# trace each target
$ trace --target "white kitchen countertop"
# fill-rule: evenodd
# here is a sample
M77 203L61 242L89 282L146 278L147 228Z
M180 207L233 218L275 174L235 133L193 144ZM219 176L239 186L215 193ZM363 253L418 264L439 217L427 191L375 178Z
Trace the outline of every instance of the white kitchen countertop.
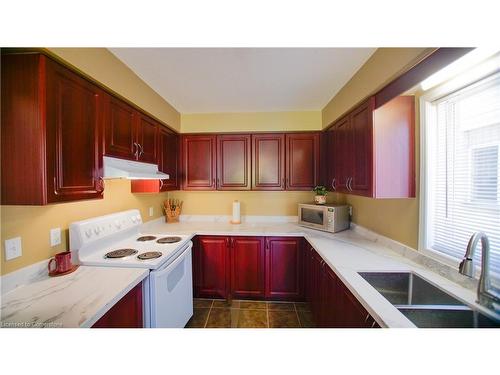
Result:
M461 281L466 285L471 283L456 271L446 266L448 270L439 269L435 262L424 260L425 266L411 259L423 256L410 249L408 256L402 256L403 249L398 253L387 246L387 239L368 238L359 234L365 229L349 230L333 234L302 227L295 223L259 222L251 222L234 225L220 219L213 221L194 221L190 219L176 223L166 223L162 220L157 220L143 224L143 232L193 235L272 236L303 236L315 249L372 316L382 327L416 327L413 323L408 319L359 275L358 272L367 271L412 271L436 285L449 292L462 301L486 313L487 311L476 303L476 291L465 287L442 276L438 273L446 274L457 273L453 277ZM396 247L408 248L393 241Z
M81 266L72 274L56 277L50 277L46 275L19 286L2 295L0 316L1 320L0 327L90 327L100 318L117 302L150 273L148 269L135 268L93 267Z

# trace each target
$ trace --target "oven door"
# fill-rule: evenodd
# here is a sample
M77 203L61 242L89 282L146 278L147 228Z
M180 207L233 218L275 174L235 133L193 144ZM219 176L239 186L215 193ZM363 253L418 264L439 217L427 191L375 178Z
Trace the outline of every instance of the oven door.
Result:
M159 270L151 272L149 277L150 287L150 324L151 328L184 328L187 323L193 314L192 260L192 242L190 242L188 247L171 263L165 267Z
M299 204L298 213L299 221L299 225L313 228L321 230L326 230L327 214L325 207L306 204Z

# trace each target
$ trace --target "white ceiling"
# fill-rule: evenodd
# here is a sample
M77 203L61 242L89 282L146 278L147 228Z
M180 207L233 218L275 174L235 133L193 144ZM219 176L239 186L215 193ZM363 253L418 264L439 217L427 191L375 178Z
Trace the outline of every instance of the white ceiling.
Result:
M111 52L127 65L152 88L181 113L247 112L321 110L365 62L374 52L376 48L110 48Z

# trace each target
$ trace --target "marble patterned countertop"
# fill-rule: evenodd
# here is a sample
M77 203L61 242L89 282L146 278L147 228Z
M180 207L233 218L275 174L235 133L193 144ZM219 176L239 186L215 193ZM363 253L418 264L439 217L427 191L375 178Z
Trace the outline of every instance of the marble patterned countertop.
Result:
M416 327L357 273L363 271L412 271L434 284L451 293L457 298L481 311L487 312L475 302L477 281L465 277L459 274L455 268L444 265L401 244L355 225L349 230L333 234L301 227L290 217L265 217L247 218L244 223L236 225L229 224L229 216L181 216L181 223L166 224L163 218L145 223L142 229L143 233L155 233L195 235L290 236L303 236L311 244L365 308L382 327ZM2 277L1 325L5 327L90 327L130 290L148 275L149 270L130 268L98 267L80 267L74 274L50 279L46 274L47 260Z
M136 268L92 267L80 266L76 271L68 275L57 277L49 277L45 273L26 283L21 283L1 296L0 327L31 327L40 328L47 327L51 328L66 327L90 327L100 318L117 302L149 274L149 270Z
M195 235L208 235L303 236L315 249L372 316L383 327L416 327L413 323L408 319L359 275L358 272L369 271L410 271L416 273L428 281L451 293L459 299L483 312L489 312L475 302L477 281L464 277L454 268L440 263L404 245L355 225L349 230L333 234L302 227L292 220L275 220L268 222L257 220L234 225L229 223L229 217L188 217L181 217L180 223L166 223L160 219L143 224L143 232Z

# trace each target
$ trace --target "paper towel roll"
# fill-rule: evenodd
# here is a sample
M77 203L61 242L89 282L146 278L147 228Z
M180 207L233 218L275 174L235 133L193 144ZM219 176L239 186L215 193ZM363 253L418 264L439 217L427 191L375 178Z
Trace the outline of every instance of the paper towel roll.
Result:
M236 201L233 201L232 214L232 218L231 223L235 224L239 224L241 223L240 210L240 203L238 200L234 200Z

